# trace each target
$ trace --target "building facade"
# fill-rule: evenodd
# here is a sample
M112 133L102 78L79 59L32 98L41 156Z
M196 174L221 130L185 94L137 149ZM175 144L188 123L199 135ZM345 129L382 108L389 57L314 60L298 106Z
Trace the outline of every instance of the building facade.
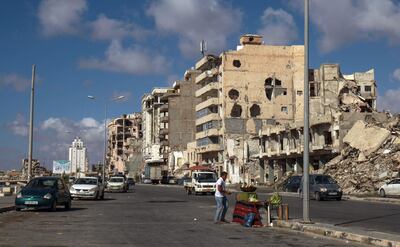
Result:
M71 166L71 174L74 175L79 176L89 171L88 168L88 162L87 151L85 146L82 140L78 137L76 138L75 138L71 145L69 149L69 159Z
M134 113L132 114L125 114L118 118L114 119L108 124L107 129L108 134L107 149L107 162L109 169L109 173L119 173L121 172L126 174L129 173L129 166L127 164L131 155L134 153L134 148L136 151L136 146L132 143L136 142L133 140L141 140L142 136L142 117L141 113Z

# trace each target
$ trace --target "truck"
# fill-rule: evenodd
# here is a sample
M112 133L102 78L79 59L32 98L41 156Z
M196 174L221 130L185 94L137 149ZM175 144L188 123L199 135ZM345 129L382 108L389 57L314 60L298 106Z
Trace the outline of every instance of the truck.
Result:
M159 184L162 177L161 172L161 166L150 166L150 179L153 185L154 184Z
M192 172L191 180L187 181L184 182L184 187L188 195L192 194L196 195L201 193L202 194L206 194L208 193L215 194L216 190L216 185L217 177L215 173L210 171L195 171L197 172Z

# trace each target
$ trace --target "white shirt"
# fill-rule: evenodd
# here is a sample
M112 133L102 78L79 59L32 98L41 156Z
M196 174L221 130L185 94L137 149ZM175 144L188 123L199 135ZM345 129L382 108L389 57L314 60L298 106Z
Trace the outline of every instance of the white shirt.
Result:
M225 182L222 178L221 176L217 181L216 184L216 188L215 197L224 197L224 196L218 189L219 184L221 186L224 191L225 189Z

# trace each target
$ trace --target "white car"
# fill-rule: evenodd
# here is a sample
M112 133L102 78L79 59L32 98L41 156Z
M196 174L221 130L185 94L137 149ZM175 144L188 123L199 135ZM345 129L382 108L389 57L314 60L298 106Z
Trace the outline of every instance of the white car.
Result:
M72 199L77 198L99 199L104 199L104 187L102 183L100 182L98 178L94 177L86 177L82 178L78 178L70 188L70 192L71 196Z
M379 195L382 197L389 196L400 196L400 179L398 178L396 179L394 179L380 187L379 191Z
M115 177L110 177L110 178L107 184L107 191L112 192L127 192L127 184L124 178L125 177L113 176Z

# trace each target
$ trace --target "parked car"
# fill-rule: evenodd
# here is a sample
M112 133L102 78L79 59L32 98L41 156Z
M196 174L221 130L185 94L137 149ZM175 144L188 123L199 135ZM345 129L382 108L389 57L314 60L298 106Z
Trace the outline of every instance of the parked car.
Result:
M68 187L66 185L63 180L57 177L38 177L32 179L26 186L22 188L20 192L16 195L15 204L16 210L19 211L25 208L33 208L37 209L46 208L52 211L56 211L58 205L63 205L67 209L71 209L71 198Z
M335 180L332 177L328 175L309 175L309 188L310 198L313 198L318 201L325 199L335 199L339 201L341 200L342 196L342 190ZM303 194L302 187L303 181L302 183L303 179L302 177L301 184L299 191L301 197L302 199Z
M385 184L381 186L379 190L379 194L381 197L392 196L400 196L400 179L398 178L399 179L394 179Z
M99 199L104 199L104 187L100 180L96 177L86 177L82 178L78 178L70 188L70 192L71 196L72 199L77 198Z
M149 178L145 178L143 181L144 184L152 184L152 180Z
M177 183L175 177L173 176L163 176L161 180L161 184L175 184Z
M121 176L112 176L107 183L107 191L112 192L127 192L127 184L125 178Z
M302 176L299 176L295 175L290 177L284 182L282 186L282 190L286 192L298 192L299 189L301 184L301 180Z

